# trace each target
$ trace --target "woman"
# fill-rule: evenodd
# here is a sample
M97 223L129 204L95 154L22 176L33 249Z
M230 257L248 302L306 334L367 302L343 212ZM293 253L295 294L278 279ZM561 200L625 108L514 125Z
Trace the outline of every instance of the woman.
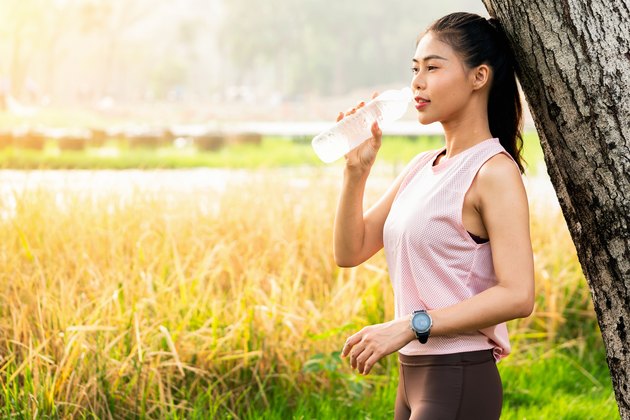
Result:
M364 214L362 207L364 188L381 143L381 132L376 122L372 126L372 138L346 156L343 187L335 219L334 252L337 265L347 267L359 265L384 247L395 296L395 320L366 327L348 338L342 352L360 373L367 374L379 359L399 350L400 376L395 412L396 419L494 419L500 417L502 402L502 386L495 362L511 352L505 322L531 314L534 302L534 280L527 197L521 177L521 108L514 70L514 62L506 40L496 21L466 13L454 13L436 21L419 37L413 61L412 87L420 124L441 122L445 135L445 147L420 154L407 166L380 200Z

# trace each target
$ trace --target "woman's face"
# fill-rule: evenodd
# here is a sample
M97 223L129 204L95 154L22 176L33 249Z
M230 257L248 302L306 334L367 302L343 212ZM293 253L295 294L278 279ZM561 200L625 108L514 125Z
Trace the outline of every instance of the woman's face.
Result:
M413 76L411 86L414 93L416 108L418 112L418 119L421 124L429 124L437 121L445 123L458 118L465 110L469 103L473 88L471 73L449 45L437 39L431 31L423 36L418 44L412 63Z

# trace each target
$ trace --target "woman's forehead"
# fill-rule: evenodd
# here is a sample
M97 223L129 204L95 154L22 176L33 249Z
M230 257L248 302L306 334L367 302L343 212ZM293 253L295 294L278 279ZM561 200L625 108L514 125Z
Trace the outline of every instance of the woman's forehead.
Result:
M439 57L444 58L448 60L453 59L455 55L451 47L447 44L441 41L431 32L428 32L422 36L417 46L414 57L414 61L422 62L424 60Z

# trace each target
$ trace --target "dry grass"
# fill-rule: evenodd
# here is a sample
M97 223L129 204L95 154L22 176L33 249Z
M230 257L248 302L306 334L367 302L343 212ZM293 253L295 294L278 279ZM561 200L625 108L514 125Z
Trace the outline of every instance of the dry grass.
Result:
M30 189L0 197L1 266L0 295L0 409L4 416L97 416L101 418L187 416L201 408L208 416L221 412L238 416L244 406L267 406L269 390L279 387L292 394L341 384L334 375L313 375L303 369L316 354L328 355L339 349L348 332L368 323L380 322L393 316L393 298L382 253L357 269L340 270L334 266L331 254L332 221L338 192L339 174L317 170L287 177L287 171L273 171L236 182L224 194L212 189L185 190L135 187L133 194L122 195L112 191L96 195L70 190ZM550 350L559 344L580 346L596 332L591 302L565 224L557 210L532 211L532 233L536 257L538 300L535 316L510 325L515 349ZM373 182L369 195L376 198L390 179L384 175L384 182ZM378 381L386 362L369 381ZM575 323L582 331L566 330Z

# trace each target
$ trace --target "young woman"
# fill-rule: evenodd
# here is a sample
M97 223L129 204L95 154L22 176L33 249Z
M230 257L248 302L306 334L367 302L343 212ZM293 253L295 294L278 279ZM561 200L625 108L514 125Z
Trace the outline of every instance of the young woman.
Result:
M528 203L521 175L521 108L514 70L514 62L506 38L495 20L466 13L455 13L437 20L419 37L412 66L412 83L419 123L424 124L440 121L445 132L445 147L420 154L407 166L380 200L364 213L362 206L365 184L381 143L381 131L375 122L372 127L373 137L347 155L342 192L335 220L334 253L337 264L346 267L359 265L384 247L395 296L395 320L365 327L347 339L342 353L360 373L367 374L379 359L399 350L400 376L395 412L396 419L495 419L500 417L502 402L502 386L495 362L511 352L505 321L530 315L534 302L533 257L529 229Z

